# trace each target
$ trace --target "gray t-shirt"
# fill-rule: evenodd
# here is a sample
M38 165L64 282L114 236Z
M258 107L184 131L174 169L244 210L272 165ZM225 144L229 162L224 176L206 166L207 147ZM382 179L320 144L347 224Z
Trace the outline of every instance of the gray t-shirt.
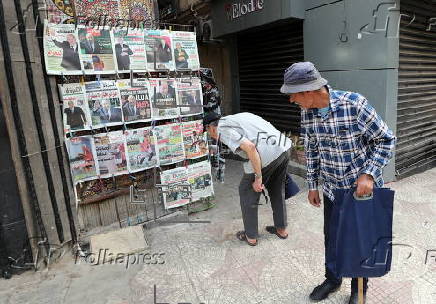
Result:
M247 139L255 144L261 159L262 167L263 169L280 156L281 154L290 149L292 145L292 141L279 131L270 123L258 116L250 113L245 112L227 116L220 119L218 126L218 132L221 141L231 149L233 153L237 154L243 158L248 159L247 154L239 148L243 140ZM251 162L244 163L244 173L254 173L254 172Z

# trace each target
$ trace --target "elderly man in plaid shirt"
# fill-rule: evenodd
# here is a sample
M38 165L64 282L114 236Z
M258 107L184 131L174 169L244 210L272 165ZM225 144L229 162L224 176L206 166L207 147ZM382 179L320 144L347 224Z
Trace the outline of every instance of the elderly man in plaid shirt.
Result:
M285 72L283 85L281 89L282 93L289 95L290 101L298 104L302 109L302 132L304 136L307 161L307 180L309 188L308 200L314 207L320 207L321 201L318 189L319 178L323 179L324 209L324 225L325 249L328 245L328 229L330 217L334 201L334 190L356 187L356 196L370 195L374 187L383 187L382 169L392 157L396 139L392 132L368 102L365 97L357 93L334 90L327 83L311 62L300 62L289 67ZM329 294L339 289L343 278L337 278L326 268L326 280L314 289L310 295L310 299L317 302L327 298ZM350 303L358 303L357 289L357 278L352 279ZM364 290L366 295L367 281L365 277L364 282Z

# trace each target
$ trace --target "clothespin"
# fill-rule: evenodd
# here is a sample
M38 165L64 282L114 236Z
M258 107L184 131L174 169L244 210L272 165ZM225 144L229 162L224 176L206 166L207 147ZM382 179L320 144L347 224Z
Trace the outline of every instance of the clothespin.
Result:
M109 131L106 124L104 124L104 127L106 131L106 135L108 135Z
M96 74L96 80L99 86L101 86L101 81L100 83L101 79L101 74Z
M125 122L123 122L123 134L125 134L127 130L127 127Z
M119 79L121 79L119 75L118 71L116 71L116 80Z

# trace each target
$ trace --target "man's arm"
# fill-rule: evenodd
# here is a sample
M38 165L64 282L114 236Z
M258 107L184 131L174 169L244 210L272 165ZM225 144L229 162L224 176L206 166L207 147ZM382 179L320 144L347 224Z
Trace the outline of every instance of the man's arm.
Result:
M56 47L64 49L62 48L66 47L66 44L64 40L64 42L60 42L54 39L52 39L53 44L54 43Z
M262 170L261 159L256 147L254 143L247 139L242 139L241 143L239 148L244 151L247 155L252 165L254 171L256 175L255 180L253 183L253 187L254 191L259 192L261 192L264 188L264 186L262 182Z
M387 164L392 157L396 142L396 138L393 133L386 124L376 112L374 108L369 104L366 99L364 99L359 103L358 116L358 121L359 127L365 140L370 147L369 156L363 168L362 173L371 175L375 179L382 174L382 168L387 165Z
M260 178L256 178L253 184L253 189L257 192L261 192L263 188L262 180L261 176L262 168L260 156L258 152L255 144L249 140L243 135L244 133L241 127L236 125L234 126L224 126L219 126L219 139L232 150L234 154L239 148L246 153L248 158L251 162L255 173Z
M318 143L316 138L313 134L309 134L308 128L304 127L302 129L304 136L304 142L306 158L307 176L307 182L309 190L308 197L309 203L316 207L320 207L321 201L318 189L318 181L319 177L320 165Z
M305 135L304 140L305 151L307 163L307 182L309 190L318 190L318 181L319 177L320 167L319 162L320 164L319 155L318 144L317 140L315 136L309 134L307 130L303 130Z
M86 124L86 118L85 114L82 109L83 108L78 107L79 111L80 111L80 115L84 124Z
M393 133L371 105L369 105L366 99L362 98L358 104L358 123L364 139L369 147L369 155L364 165L360 175L356 181L357 185L356 195L359 196L368 195L372 193L374 184L374 180L381 176L383 167L387 164L392 157L396 142L396 138Z

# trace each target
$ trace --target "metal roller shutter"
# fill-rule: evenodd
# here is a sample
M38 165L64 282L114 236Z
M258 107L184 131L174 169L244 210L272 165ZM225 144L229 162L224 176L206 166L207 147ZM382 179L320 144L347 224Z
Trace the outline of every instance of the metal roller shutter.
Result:
M410 16L415 15L416 19L409 25L411 19L402 18L400 29L400 54L399 77L398 112L397 132L398 140L396 159L396 169L400 178L428 169L436 165L436 27L432 27L431 31L427 31L429 19L436 16L436 4L432 4L428 1L418 1L408 0L401 2L401 12Z
M290 104L287 97L279 92L280 88L283 82L283 74L285 69L293 63L304 60L303 31L303 21L294 21L296 22L277 25L266 29L259 29L238 35L239 76L240 80L240 108L242 112L250 112L258 115L270 122L277 128L282 131L292 131L293 134L299 134L300 120L300 111L298 106Z

